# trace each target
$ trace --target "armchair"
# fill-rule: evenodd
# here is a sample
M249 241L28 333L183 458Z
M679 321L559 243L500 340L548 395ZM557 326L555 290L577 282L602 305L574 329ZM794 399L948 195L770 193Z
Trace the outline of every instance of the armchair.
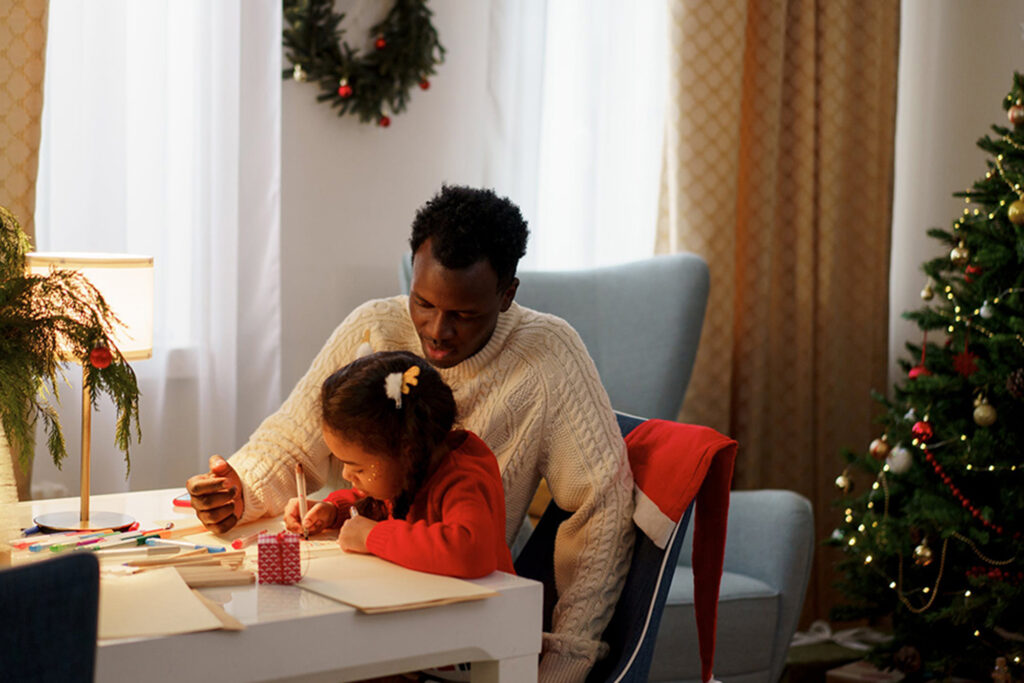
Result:
M717 678L734 683L776 683L784 667L789 644L800 616L811 567L814 543L813 512L809 501L799 494L784 490L732 491L730 497L724 567L719 593L715 673ZM650 681L681 681L700 683L700 671L694 610L690 528L682 546L658 634L650 676Z
M527 307L562 317L577 330L595 363L600 377L615 410L648 418L676 419L682 404L698 347L709 288L709 275L706 262L697 254L681 253L659 256L623 264L576 271L520 271L516 301ZM409 293L411 278L411 255L406 253L400 261L399 282L403 293Z

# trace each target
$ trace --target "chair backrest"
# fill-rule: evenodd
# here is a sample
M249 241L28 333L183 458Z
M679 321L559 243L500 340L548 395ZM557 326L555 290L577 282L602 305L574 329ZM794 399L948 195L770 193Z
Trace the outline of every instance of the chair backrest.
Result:
M574 271L519 271L520 284L516 299L521 305L561 317L577 330L592 357L615 410L646 417L673 420L678 416L691 373L700 337L709 289L709 275L706 262L697 254L681 253L654 257L624 264ZM411 280L411 255L406 253L400 261L399 280L403 293L408 293Z
M73 553L0 571L0 623L7 626L4 637L0 639L0 670L3 680L66 683L79 681L91 682L94 675L98 621L99 570L97 559L90 553Z
M597 663L588 676L588 682L643 682L647 680L659 625L682 541L693 510L692 503L671 534L665 549L659 549L638 527L630 568L611 620L603 635L610 648L608 656ZM559 525L569 515L551 501L515 563L516 573L540 581L544 586L544 630L550 631L552 610L556 599L552 561L555 535ZM620 413L617 417L623 437L644 420Z

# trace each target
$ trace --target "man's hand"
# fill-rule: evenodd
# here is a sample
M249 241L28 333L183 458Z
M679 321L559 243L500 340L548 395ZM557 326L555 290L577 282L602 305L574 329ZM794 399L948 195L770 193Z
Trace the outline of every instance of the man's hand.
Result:
M366 540L370 532L379 523L361 515L345 520L339 533L338 544L345 552L367 553Z
M338 508L331 503L309 501L314 505L308 511L304 520L299 520L299 498L291 498L286 505L283 520L287 530L297 533L302 533L303 523L310 536L315 535L328 528L337 526Z
M223 533L235 526L242 515L244 507L240 477L230 465L219 455L212 455L209 460L210 472L189 478L186 485L191 498L191 504L198 518L206 528L218 534Z

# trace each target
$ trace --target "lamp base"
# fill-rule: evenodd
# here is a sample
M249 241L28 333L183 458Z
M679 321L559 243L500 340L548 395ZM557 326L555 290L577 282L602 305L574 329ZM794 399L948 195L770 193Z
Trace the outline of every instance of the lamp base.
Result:
M117 531L128 527L135 522L134 518L123 513L96 511L90 513L89 519L82 520L79 513L67 511L42 514L34 518L34 522L43 532L66 531L95 531L109 529Z

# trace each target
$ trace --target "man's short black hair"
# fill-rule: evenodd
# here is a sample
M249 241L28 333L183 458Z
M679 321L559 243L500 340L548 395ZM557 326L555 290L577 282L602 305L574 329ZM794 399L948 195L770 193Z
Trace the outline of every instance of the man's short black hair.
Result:
M519 259L525 254L528 230L519 208L507 198L496 195L492 190L446 185L419 210L413 222L409 243L414 254L427 239L431 239L431 254L447 269L464 269L486 258L498 276L499 288L508 286L514 277Z

